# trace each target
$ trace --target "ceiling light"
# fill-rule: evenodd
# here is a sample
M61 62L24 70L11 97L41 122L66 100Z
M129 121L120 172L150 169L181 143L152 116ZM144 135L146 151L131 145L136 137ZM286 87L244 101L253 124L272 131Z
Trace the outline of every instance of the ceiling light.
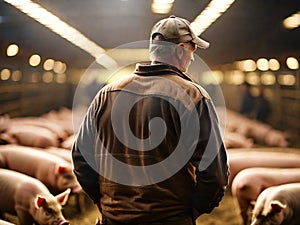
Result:
M289 69L293 69L294 70L299 69L299 64L298 60L294 57L288 57L286 61L286 65L287 65Z
M19 49L18 45L14 44L12 44L8 46L6 52L7 56L11 57L17 55L19 51Z
M252 72L256 70L256 65L255 61L251 59L246 59L248 60L239 61L237 65L238 66L238 70L239 69L246 72Z
M33 54L29 59L29 65L34 67L39 65L41 61L41 57L37 54Z
M2 69L0 75L1 80L8 80L9 79L11 74L10 70L5 68L6 69Z
M234 70L232 71L228 71L226 75L225 76L226 82L230 84L237 85L239 85L243 83L245 78L244 77L244 73L242 71L238 70Z
M117 68L117 64L115 60L107 56L103 57L105 54L105 50L94 42L89 39L77 30L69 25L53 14L38 4L33 2L29 0L3 0L17 8L21 11L37 21L57 34L85 51L96 59L96 63L97 62L106 68Z
M67 77L66 74L62 73L63 74L57 74L56 78L55 79L56 82L60 84L62 84L66 82L67 81Z
M279 70L280 68L280 64L278 60L276 59L270 59L269 62L269 66L270 70L275 71Z
M246 80L249 84L254 85L259 85L260 83L260 78L258 74L259 73L253 72L251 72L246 75Z
M47 72L43 73L42 79L44 83L51 83L53 80L53 73L51 72Z
M269 68L269 62L268 60L264 58L261 58L257 60L257 68L262 71L267 71Z
M209 4L195 19L191 24L191 26L193 30L196 34L198 36L201 34L213 23L226 11L227 11L229 7L233 4L235 0L212 0Z
M267 72L268 73L263 73L261 76L261 83L265 85L271 85L275 84L276 80L275 75L273 73Z
M14 81L20 81L22 77L22 72L20 70L16 70L12 72L11 80L12 79Z
M174 0L153 0L151 7L153 13L162 14L166 14L170 12L173 6Z
M66 70L66 64L60 61L57 61L54 63L53 70L55 73L64 73Z
M43 65L44 70L49 71L53 69L55 61L52 59L49 59L45 60L45 61Z
M300 11L296 13L283 20L283 26L287 29L294 29L298 27L299 25L300 27Z
M296 79L294 75L288 74L284 74L286 75L279 75L278 79L278 83L281 85L283 85L290 86L295 85L296 81Z

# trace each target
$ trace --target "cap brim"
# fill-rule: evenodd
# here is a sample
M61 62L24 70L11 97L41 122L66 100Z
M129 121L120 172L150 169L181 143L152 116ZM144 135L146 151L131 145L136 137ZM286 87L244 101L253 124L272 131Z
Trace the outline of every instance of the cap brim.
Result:
M198 37L196 37L192 40L199 48L206 49L210 46L210 43Z

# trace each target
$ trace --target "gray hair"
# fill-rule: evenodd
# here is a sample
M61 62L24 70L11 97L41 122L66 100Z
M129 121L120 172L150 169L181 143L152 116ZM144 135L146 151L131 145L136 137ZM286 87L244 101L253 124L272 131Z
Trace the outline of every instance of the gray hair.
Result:
M173 54L173 49L175 48L176 44L173 43L168 41L160 34L155 34L154 37L153 37L149 47L150 56L150 60L152 61L158 58L165 58Z

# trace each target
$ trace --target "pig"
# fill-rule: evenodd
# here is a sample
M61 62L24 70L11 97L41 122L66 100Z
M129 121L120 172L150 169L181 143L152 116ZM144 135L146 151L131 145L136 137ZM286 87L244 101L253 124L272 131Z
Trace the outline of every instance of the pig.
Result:
M58 156L63 159L70 163L72 163L72 158L71 151L67 149L64 148L51 147L44 149L39 149L41 150L52 154Z
M0 167L9 169L23 173L38 179L48 187L51 192L55 194L68 188L71 188L72 193L77 193L81 191L81 188L73 172L72 164L61 158L52 154L32 148L24 146L12 145L4 145L0 147Z
M0 225L16 225L7 221L1 220L0 218Z
M21 173L5 169L0 169L0 211L17 215L19 220L19 223L23 225L31 225L35 222L41 225L69 225L69 223L64 217L62 213L62 205L66 204L71 189L68 189L56 196L53 196L49 191L45 185L36 179Z
M47 129L58 136L59 140L62 141L66 139L68 135L64 130L59 124L46 119L47 118L37 117L21 117L19 118L15 118L11 119L11 126L26 125L34 126L39 127L45 128Z
M248 118L238 113L228 109L226 111L227 118L226 123L226 130L228 131L237 133L249 138L253 139L256 144L262 144L267 146L282 147L286 147L290 146L289 135L284 132L275 129L271 126L267 124Z
M251 225L300 225L300 183L290 183L282 185L270 187L264 190L258 197L253 210Z
M255 201L261 192L265 189L272 186L278 185L295 182L300 182L300 168L273 168L257 167L252 168L248 168L243 170L237 174L232 183L231 189L234 200L245 225L248 224L249 219L248 214L249 206L251 206L251 202Z
M1 116L0 117L0 133L4 132L9 128L10 120L10 116L6 114L7 115Z
M253 145L253 140L242 135L238 133L234 132L226 131L224 137L224 142L227 149L236 148L251 148Z
M230 172L229 183L230 186L233 180L237 173L246 168L257 167L283 168L300 168L300 149L292 148L257 148L253 149L227 150L228 160Z
M5 132L13 141L8 143L15 143L20 145L38 147L44 148L46 147L53 146L58 147L60 143L59 138L56 134L46 128L31 125L19 124L15 124L14 126L10 126L8 130Z
M73 124L72 117L73 119L72 110L71 110L67 108L63 107L56 111L51 111L41 116L43 118L45 118L52 122L60 124L60 125L68 135L70 135L74 134Z
M61 147L67 149L71 150L76 137L74 133L73 135L68 136L61 144Z

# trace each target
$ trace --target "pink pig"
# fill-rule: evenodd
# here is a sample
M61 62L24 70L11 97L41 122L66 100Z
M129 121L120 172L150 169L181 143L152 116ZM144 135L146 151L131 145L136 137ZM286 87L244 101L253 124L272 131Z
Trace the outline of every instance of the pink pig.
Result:
M23 173L38 179L48 187L51 193L57 193L71 187L73 193L81 192L81 188L73 172L71 163L53 154L42 151L32 148L24 146L12 145L5 145L0 147L0 167L9 169Z
M261 192L268 187L278 185L295 182L300 182L300 168L266 168L258 167L256 168L251 168L245 169L238 173L234 179L232 185L232 194L236 201L242 217L244 224L248 224L248 210L251 202L255 201Z
M256 167L282 168L300 168L300 153L299 149L287 148L260 148L256 149L255 148L251 149L247 149L227 150L228 156L228 160L230 167L230 173L229 184L231 185L234 178L240 171L247 168Z
M67 149L64 148L50 147L49 148L41 149L40 150L50 153L54 155L58 156L63 159L70 163L72 163L72 158L71 151Z
M291 183L282 185L270 187L266 189L261 193L257 199L253 212L252 220L251 225L284 225L282 224L291 225L300 225L300 183Z
M70 189L68 189L62 193L54 197L49 191L46 186L36 179L21 173L4 169L0 169L0 211L18 215L17 216L21 225L32 225L33 221L41 225L69 225L69 221L66 221L62 213L62 207L67 201Z

